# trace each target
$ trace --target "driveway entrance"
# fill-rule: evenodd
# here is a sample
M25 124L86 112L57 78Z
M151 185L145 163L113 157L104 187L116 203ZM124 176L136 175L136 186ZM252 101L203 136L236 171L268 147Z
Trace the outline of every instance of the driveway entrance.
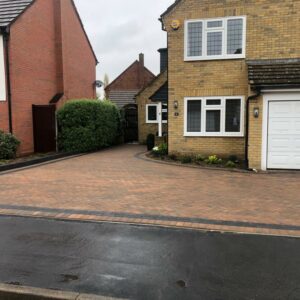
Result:
M103 151L12 173L0 175L0 215L24 215L68 219L106 221L150 224L183 227L260 233L267 234L300 235L300 174L259 174L209 170L162 164L142 159L138 154L145 151L145 146L127 145Z

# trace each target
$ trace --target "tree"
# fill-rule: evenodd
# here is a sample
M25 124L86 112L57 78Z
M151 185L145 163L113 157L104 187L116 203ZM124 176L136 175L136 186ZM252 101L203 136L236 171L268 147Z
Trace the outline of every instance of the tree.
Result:
M103 85L104 91L104 97L106 100L106 97L107 99L105 90L106 88L109 84L110 83L108 74L106 73L105 72L103 83L105 84Z

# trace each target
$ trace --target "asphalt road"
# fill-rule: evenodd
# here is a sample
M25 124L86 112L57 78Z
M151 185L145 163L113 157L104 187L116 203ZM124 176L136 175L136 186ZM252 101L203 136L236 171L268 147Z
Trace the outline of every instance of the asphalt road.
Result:
M22 218L0 217L0 282L17 284L36 287L55 289L141 300L177 300L193 299L200 300L252 300L256 299L269 300L300 300L300 239L279 237L212 233L186 230L112 224L69 222Z

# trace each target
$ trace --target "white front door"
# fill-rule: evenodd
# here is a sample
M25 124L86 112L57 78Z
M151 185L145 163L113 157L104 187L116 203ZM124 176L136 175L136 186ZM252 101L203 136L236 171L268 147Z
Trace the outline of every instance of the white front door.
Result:
M268 101L268 130L267 153L267 168L272 169L300 169L300 93L299 95L299 100L294 100L284 99L281 101L280 99L272 101Z

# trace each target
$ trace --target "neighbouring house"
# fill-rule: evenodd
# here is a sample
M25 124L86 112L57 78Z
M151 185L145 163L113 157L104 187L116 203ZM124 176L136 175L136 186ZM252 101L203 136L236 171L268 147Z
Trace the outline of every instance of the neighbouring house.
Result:
M161 15L161 20L168 37L168 140L169 152L199 153L205 155L217 154L223 158L233 154L246 161L247 166L256 169L300 169L300 41L299 37L300 19L300 1L288 0L275 1L271 0L244 1L236 0L219 1L215 0L178 0Z
M135 61L124 71L113 81L108 85L105 89L106 98L110 99L114 103L121 109L125 106L131 104L135 104L135 97L138 92L146 86L147 86L150 81L152 81L155 76L152 72L145 67L144 62L144 54L139 54L139 60Z
M156 136L156 144L167 141L166 140L168 129L167 123L168 121L168 88L167 75L168 57L168 53L167 49L159 49L160 57L160 74L153 79L146 87L137 94L136 98L136 102L138 106L138 121L139 143L144 144L146 143L147 137L150 133Z
M136 95L150 83L155 77L155 75L145 67L144 60L144 54L140 54L139 59L134 62L123 72L113 81L105 88L106 99L107 98L117 105L117 107L123 111L125 121L124 136L124 142L134 142L138 140L138 111L137 106L135 100Z
M67 100L77 98L96 98L95 84L97 60L85 31L73 0L0 0L0 130L13 133L21 142L19 155L24 155L34 152L48 152L56 149L56 133L55 110Z

